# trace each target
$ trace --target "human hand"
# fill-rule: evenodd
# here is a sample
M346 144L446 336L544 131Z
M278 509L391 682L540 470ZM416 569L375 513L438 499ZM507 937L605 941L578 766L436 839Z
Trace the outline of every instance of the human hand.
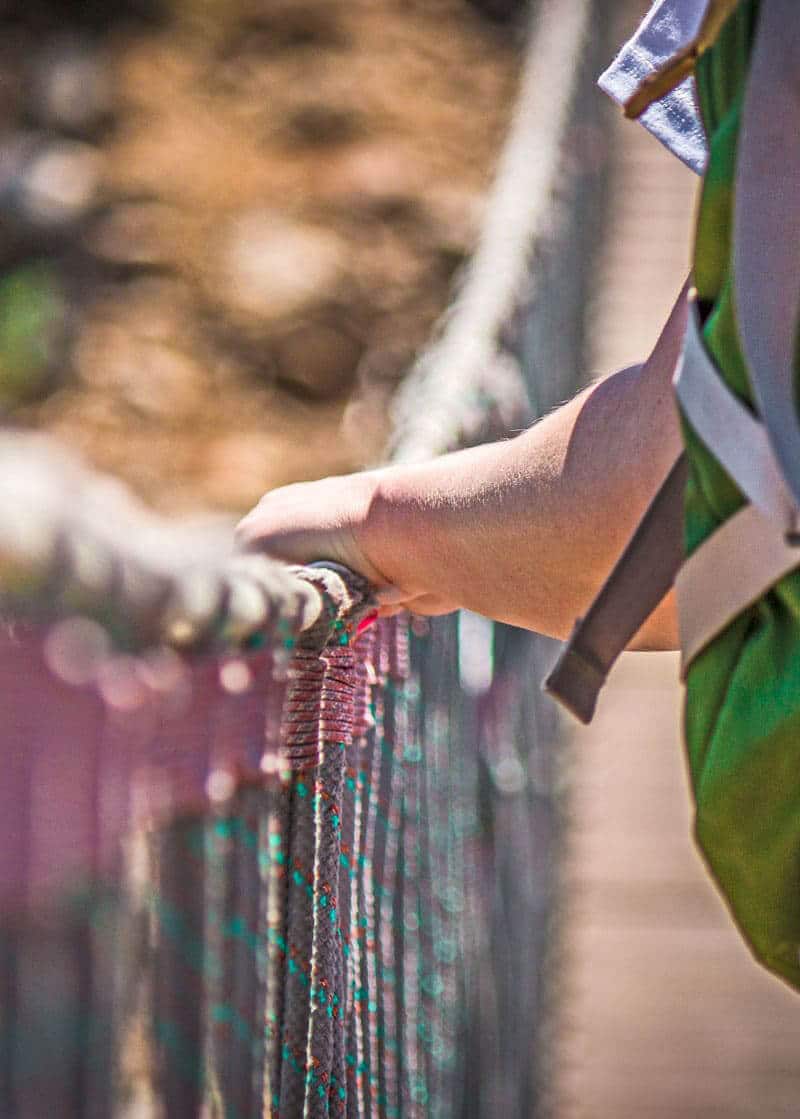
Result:
M276 558L299 564L332 561L365 576L371 582L379 616L388 616L404 609L427 615L447 613L456 608L456 604L443 598L430 587L424 573L417 569L413 547L414 531L410 525L408 509L391 501L381 483L390 470L377 470L287 486L268 492L236 527L237 548L246 551L262 551Z

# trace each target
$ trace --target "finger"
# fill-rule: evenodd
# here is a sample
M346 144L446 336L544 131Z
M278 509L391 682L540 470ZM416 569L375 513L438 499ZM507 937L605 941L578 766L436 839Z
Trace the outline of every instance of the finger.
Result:
M431 594L414 595L408 595L403 602L392 605L378 606L377 613L379 617L386 618L394 616L404 611L423 616L439 616L451 613L458 609L458 605Z
M379 606L394 606L408 601L414 596L400 588L390 584L384 584L373 588L372 597Z
M444 615L454 612L459 608L457 603L451 602L432 594L423 594L409 601L406 608L411 612L418 615L431 617Z

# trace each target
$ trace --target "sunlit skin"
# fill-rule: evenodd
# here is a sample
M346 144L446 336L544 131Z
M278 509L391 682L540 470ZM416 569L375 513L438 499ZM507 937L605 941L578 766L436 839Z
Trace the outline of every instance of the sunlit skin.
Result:
M460 607L562 639L593 598L680 450L680 433L670 384L686 323L683 291L652 354L643 364L621 370L592 385L516 438L443 456L421 465L397 466L289 486L268 493L238 526L239 545L294 562L333 560L366 575L375 586L383 615L407 607L420 614L442 614ZM670 649L678 645L674 602L670 595L633 639L632 649Z

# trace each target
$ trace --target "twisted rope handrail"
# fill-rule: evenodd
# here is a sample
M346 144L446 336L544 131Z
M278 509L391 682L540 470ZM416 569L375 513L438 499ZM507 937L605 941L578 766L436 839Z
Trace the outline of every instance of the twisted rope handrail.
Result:
M331 571L324 580L312 570L289 566L262 555L233 554L233 523L227 518L207 517L175 521L156 515L114 479L89 471L78 458L38 435L0 434L0 601L13 612L53 617L76 612L101 620L115 631L118 643L137 650L164 644L178 648L237 647L253 636L291 638L310 629L326 611L339 619L352 612L369 595L365 582L348 573Z
M460 291L443 321L440 335L423 353L400 388L393 407L393 432L389 454L394 461L417 461L520 429L535 417L523 371L504 343L503 335L523 307L531 305L539 276L531 264L534 250L554 234L554 200L563 186L562 145L574 105L581 72L581 62L594 8L590 0L562 3L557 0L542 0L532 8L528 42L514 114L491 193L479 244L467 267Z

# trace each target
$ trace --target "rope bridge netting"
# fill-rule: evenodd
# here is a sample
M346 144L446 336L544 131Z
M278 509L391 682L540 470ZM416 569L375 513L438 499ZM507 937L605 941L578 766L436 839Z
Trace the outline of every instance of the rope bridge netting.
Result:
M404 617L369 624L370 588L354 574L325 567L290 569L261 556L233 556L227 523L168 524L140 506L117 483L98 477L39 437L8 434L0 438L0 982L0 1115L11 1117L283 1117L529 1116L545 1104L540 1075L546 948L552 907L557 823L551 714L537 694L548 650L535 636L468 615L426 623ZM440 337L409 377L399 406L393 457L405 461L510 432L566 394L578 374L590 228L598 207L598 162L584 162L594 124L588 87L594 6L589 0L536 4L520 98L479 250Z

